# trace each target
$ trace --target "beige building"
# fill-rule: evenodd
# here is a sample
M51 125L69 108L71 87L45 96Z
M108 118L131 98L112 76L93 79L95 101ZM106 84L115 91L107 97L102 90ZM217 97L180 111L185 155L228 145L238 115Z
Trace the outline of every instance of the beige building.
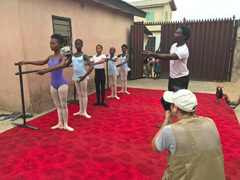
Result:
M135 16L134 18L134 22L142 22L146 23L155 22L161 22L172 21L172 11L176 11L177 9L176 5L174 1L175 0L142 0L144 1L140 1L132 2L131 5L132 5L146 12L147 12L146 18L139 17ZM152 32L153 36L149 38L148 46L151 48L155 43L155 49L158 49L160 43L161 33L161 26L159 25L153 25L149 26L145 26ZM147 43L145 40L145 45L146 47Z
M53 33L59 33L63 35L68 46L70 46L75 39L79 38L83 40L84 44L83 51L90 56L95 54L95 48L97 44L103 44L103 54L108 54L110 47L115 47L117 51L116 54L121 53L121 45L124 43L129 44L130 36L130 26L134 24L134 16L145 17L146 13L134 7L127 3L120 0L25 0L0 0L0 15L2 19L1 25L0 64L0 109L21 112L21 101L19 79L15 74L19 68L13 64L23 60L41 60L45 59L52 54L49 43L50 37ZM25 101L25 105L27 112L39 112L54 107L50 92L50 73L40 76L33 73L24 75L23 78ZM73 83L72 78L73 72L71 67L64 69L64 75L69 84L69 99L73 99ZM93 92L95 88L93 77L94 77L94 70L90 75L90 79L88 82L88 92ZM47 65L43 67L28 65L22 67L24 71L45 68ZM74 46L72 51L75 52Z

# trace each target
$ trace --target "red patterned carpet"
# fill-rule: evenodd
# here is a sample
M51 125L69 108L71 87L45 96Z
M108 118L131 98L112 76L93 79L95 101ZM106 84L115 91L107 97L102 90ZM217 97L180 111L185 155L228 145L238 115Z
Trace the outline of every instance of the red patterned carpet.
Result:
M120 100L110 99L106 100L110 107L99 107L88 105L88 113L93 116L90 120L83 117L73 117L72 114L78 111L78 105L69 105L69 117L70 125L76 130L73 132L69 132L62 130L52 130L49 128L57 123L57 115L56 111L51 112L28 123L30 125L41 128L38 131L17 127L0 134L0 180L60 180L101 179L124 180L122 179L154 180L161 179L164 171L167 168L166 163L167 152L161 153L154 153L151 148L151 141L154 135L158 130L157 126L164 119L164 112L160 102L163 91L157 90L149 90L128 88L131 95L119 95ZM228 180L238 180L240 176L240 127L233 111L229 108L225 102L221 104L216 102L215 95L196 93L199 103L196 114L208 116L214 120L220 133L224 153L226 178ZM89 101L95 102L95 94L89 96Z

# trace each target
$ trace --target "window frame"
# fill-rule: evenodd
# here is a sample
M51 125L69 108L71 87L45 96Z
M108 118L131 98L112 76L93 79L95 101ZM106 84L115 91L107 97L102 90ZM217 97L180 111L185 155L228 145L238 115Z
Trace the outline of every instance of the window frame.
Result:
M165 21L169 21L169 20L168 13L169 15L168 11L165 11Z
M52 21L53 31L53 35L55 33L54 20L61 20L68 21L69 22L70 36L71 40L70 45L71 52L72 50L72 45L73 47L72 42L72 27L71 18L64 17L53 15L52 16Z

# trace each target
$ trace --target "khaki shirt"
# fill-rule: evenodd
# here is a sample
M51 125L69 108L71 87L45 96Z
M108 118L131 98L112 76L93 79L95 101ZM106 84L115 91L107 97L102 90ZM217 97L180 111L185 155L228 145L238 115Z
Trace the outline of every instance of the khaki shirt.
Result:
M171 125L176 141L176 151L174 155L168 155L168 162L169 168L165 172L162 180L225 180L224 165L224 160L222 152L222 148L218 131L214 123L211 119L203 117L186 117L179 120L178 122Z

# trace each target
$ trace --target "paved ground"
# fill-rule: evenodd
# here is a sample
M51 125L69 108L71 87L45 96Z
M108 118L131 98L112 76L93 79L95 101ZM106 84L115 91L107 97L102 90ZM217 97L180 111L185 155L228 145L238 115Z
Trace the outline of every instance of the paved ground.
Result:
M143 88L150 89L167 90L168 84L168 80L166 79L159 79L155 80L151 78L144 78L142 79L132 80L128 81L128 87ZM226 87L228 85L229 87L229 82L212 82L194 81L190 81L188 89L194 92L206 93L215 94L217 85L218 86L222 86ZM234 110L240 124L240 105ZM120 86L120 83L119 84Z
M144 78L142 79L132 80L128 81L128 87L144 88L149 89L167 90L168 86L168 80L166 79L157 79L155 80L151 78ZM189 89L194 92L209 93L215 93L216 86L220 84L219 83L213 82L192 81L191 81L190 80Z
M142 88L151 89L167 90L168 84L168 80L166 79L160 79L154 80L150 78L146 78L142 79L132 80L128 81L128 87ZM227 82L212 82L194 81L190 81L188 90L189 89L193 92L207 93L214 94L215 94L217 85L218 86L225 86L229 83ZM234 110L240 124L240 105Z
M150 78L145 78L141 79L133 80L128 81L128 87L141 88L150 89L167 90L168 80L166 79L160 79L154 80ZM221 83L217 82L210 82L194 81L190 81L189 88L191 91L195 92L206 93L210 93L215 94L215 92L216 86L221 85L222 87ZM14 125L12 125L10 120L6 120L4 121L0 121L0 133L4 132L5 131L14 127ZM33 118L29 118L28 121L29 121L35 118L43 115L53 110L54 109L49 109L51 110L45 111L39 114L35 114ZM235 110L236 115L240 123L240 106L238 106ZM0 110L0 114L9 114L13 112L9 112ZM14 122L18 123L22 123L22 119L19 119ZM120 82L118 82L118 85L120 85Z
M10 120L9 118L8 120L2 121L0 121L0 133L1 133L14 127L16 126L11 124L13 123ZM53 109L54 111L54 108L49 110L39 113L41 114L34 114L32 118L27 118L27 122L32 120L47 113L52 111ZM13 112L6 111L2 110L0 110L0 114L12 114ZM23 123L23 120L19 118L20 119L18 119L15 121L13 122L21 124Z

